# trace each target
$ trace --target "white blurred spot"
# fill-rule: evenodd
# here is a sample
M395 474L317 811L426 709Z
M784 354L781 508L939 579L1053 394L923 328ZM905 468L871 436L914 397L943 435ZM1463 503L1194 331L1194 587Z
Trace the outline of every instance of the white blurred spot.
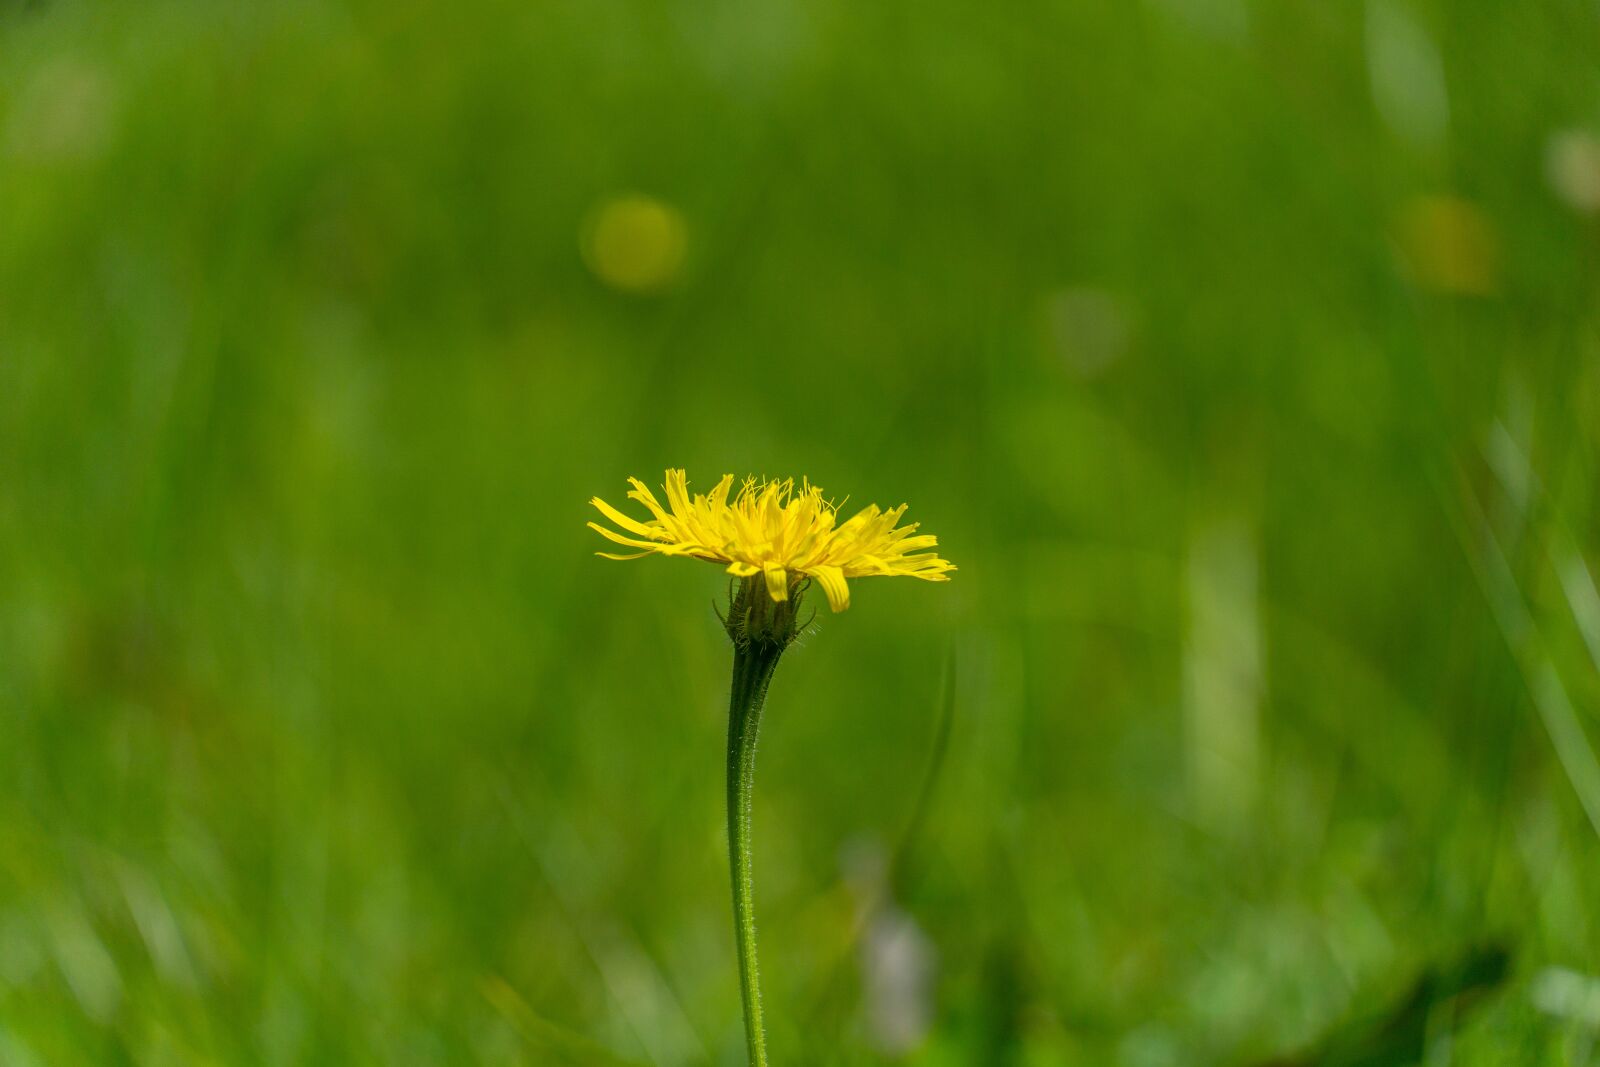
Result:
M931 1024L930 986L935 958L934 947L913 918L891 905L881 908L868 922L861 949L870 1030L874 1044L883 1052L896 1056L912 1051L924 1041Z
M1188 631L1185 649L1185 707L1190 787L1197 817L1210 825L1230 825L1247 813L1255 799L1259 774L1259 706L1262 690L1263 656L1258 604L1258 557L1249 526L1240 518L1213 518L1198 525L1191 534L1188 549Z
M145 871L130 865L118 865L116 874L131 915L155 967L164 980L186 989L196 986L196 975L182 937L177 919L154 879Z
M1437 149L1445 140L1449 118L1449 103L1442 61L1436 46L1411 11L1398 0L1369 0L1366 11L1366 48L1373 99L1380 116L1395 134L1420 149Z
M1572 209L1589 215L1600 210L1600 139L1587 131L1569 130L1552 135L1546 145L1545 158L1546 179L1553 192Z
M1146 1023L1127 1033L1118 1043L1118 1061L1126 1067L1177 1067L1185 1061L1182 1043L1166 1027L1156 1023Z
M692 6L669 5L668 12L678 11L681 42L696 54L700 63L718 84L747 104L752 94L765 94L781 86L804 52L815 44L816 29L812 22L817 13L810 5L794 0L771 0L758 6L733 0L712 0Z
M924 1042L933 1022L932 992L937 962L936 949L917 921L891 898L888 857L876 841L860 841L847 846L841 858L847 882L856 901L862 929L858 958L861 971L866 1022L873 1044L886 1055L901 1056L914 1050Z
M1589 1029L1600 1031L1600 978L1561 967L1553 966L1542 970L1535 975L1530 986L1529 997L1534 1006L1543 1012L1583 1026Z
M98 1023L104 1024L110 1021L120 1001L122 989L121 980L113 959L82 912L63 904L50 914L50 927L56 960L63 976L86 1015Z
M75 162L95 158L108 145L113 126L113 95L111 85L99 69L75 60L59 59L36 70L18 94L5 129L5 149L14 156L38 162Z
M1243 0L1157 0L1158 4L1194 32L1216 40L1238 44L1246 43L1249 35L1249 12Z
M1058 291L1049 298L1046 304L1051 345L1070 368L1083 377L1094 377L1123 357L1129 346L1132 331L1122 303L1113 293L1092 287L1073 287Z

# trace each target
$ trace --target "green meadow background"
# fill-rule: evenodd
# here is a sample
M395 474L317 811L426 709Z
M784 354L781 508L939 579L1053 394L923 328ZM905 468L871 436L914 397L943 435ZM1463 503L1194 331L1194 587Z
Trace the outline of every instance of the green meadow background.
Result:
M0 1064L740 1065L743 1056L720 807L730 650L713 613L726 579L688 560L599 561L587 501L682 465L702 491L724 472L805 476L853 504L906 502L960 569L948 585L867 579L782 662L767 711L756 790L757 899L773 1062L786 1065L1582 1065L1600 1062L1600 304L1600 14L1591 2L1173 0L864 3L812 0L0 3Z

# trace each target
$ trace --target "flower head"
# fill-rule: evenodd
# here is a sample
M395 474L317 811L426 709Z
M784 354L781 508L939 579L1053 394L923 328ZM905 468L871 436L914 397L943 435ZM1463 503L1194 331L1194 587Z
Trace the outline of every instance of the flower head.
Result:
M807 576L821 585L834 612L845 610L849 602L848 578L905 575L931 581L946 581L955 567L932 552L938 538L915 534L918 524L898 525L907 505L885 510L870 505L841 523L836 506L825 499L820 489L803 480L798 489L792 479L767 482L748 477L734 494L734 476L726 474L708 494L689 495L685 470L665 471L666 508L639 479L628 479L633 488L627 495L651 511L651 521L636 521L597 497L590 502L624 534L591 521L588 525L614 543L640 550L627 554L597 553L609 559L632 559L651 554L690 557L725 565L728 574L746 579L761 574L772 602L787 602L792 588Z

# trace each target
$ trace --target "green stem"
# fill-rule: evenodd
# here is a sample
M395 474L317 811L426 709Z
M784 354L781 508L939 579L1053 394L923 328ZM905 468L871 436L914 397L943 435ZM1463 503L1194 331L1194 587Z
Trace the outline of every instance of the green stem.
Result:
M768 684L784 648L781 644L755 639L736 644L730 702L727 756L727 816L734 919L748 1058L751 1067L766 1067L767 1061L759 981L753 896L752 855L752 803L755 757L759 724Z

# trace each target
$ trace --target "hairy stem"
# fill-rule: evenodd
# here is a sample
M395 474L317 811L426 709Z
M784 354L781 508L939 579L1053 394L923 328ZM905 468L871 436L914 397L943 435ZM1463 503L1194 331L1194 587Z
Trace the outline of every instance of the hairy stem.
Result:
M753 895L752 852L752 800L757 735L768 684L783 650L783 645L771 641L751 640L736 645L730 701L727 755L727 821L735 930L748 1057L751 1067L766 1067L767 1061L758 968Z

